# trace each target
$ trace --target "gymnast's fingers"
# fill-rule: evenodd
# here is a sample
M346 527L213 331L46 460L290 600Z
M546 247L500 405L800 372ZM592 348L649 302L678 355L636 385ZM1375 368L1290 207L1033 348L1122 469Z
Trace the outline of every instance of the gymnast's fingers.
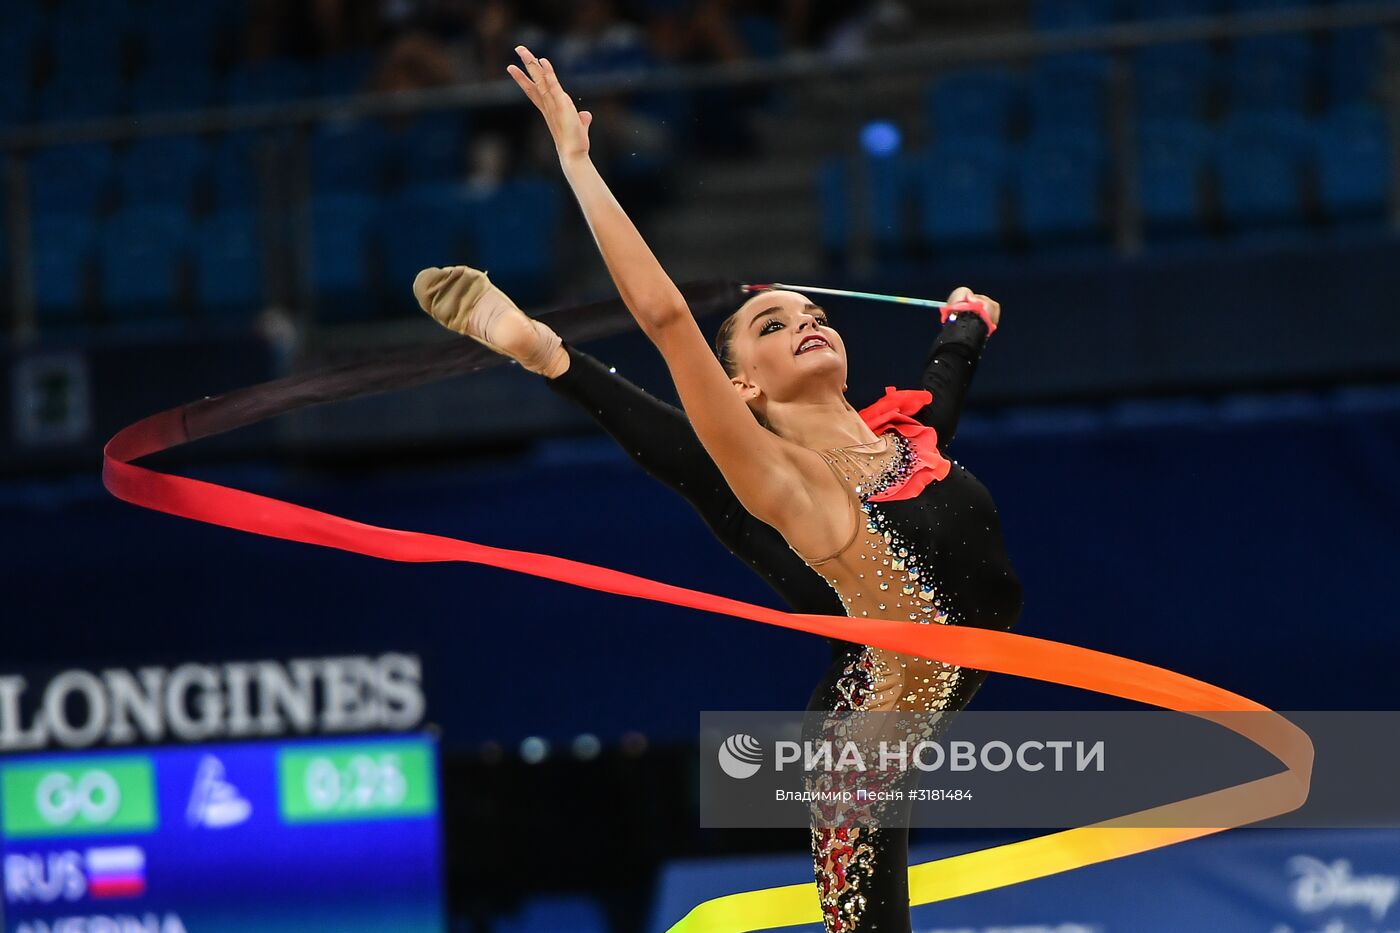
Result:
M543 69L535 55L526 47L522 45L516 47L516 51L524 64L526 72L538 88L542 89Z
M999 324L1000 306L998 302L983 294L977 294L973 296L974 300L981 301L988 316L993 324Z
M544 89L549 93L564 93L552 65L548 59L540 59L540 63L543 73L542 77Z
M951 305L972 298L974 294L970 288L965 286L961 286L954 289L950 294L946 302Z
M524 92L529 100L537 107L542 106L539 97L539 89L518 66L512 64L507 66L507 71Z

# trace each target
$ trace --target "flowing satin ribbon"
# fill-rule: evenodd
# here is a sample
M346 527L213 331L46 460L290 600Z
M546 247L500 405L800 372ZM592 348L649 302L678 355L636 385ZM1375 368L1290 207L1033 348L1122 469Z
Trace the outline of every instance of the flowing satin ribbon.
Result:
M247 532L402 562L462 561L487 565L606 592L697 609L985 670L1057 683L1195 715L1213 721L1260 745L1287 767L1270 776L1104 822L909 867L910 902L917 905L980 892L1196 838L1291 812L1307 800L1314 748L1304 731L1267 707L1219 687L1162 668L1094 650L1006 632L954 626L925 626L890 620L790 613L550 555L498 548L442 536L369 525L261 495L134 465L141 457L307 406L420 383L491 365L490 353L467 340L267 383L159 412L121 430L104 447L103 483L114 496L142 507ZM698 904L669 933L741 933L821 921L815 883L805 883L723 896ZM560 328L567 338L609 332L602 311L588 328Z

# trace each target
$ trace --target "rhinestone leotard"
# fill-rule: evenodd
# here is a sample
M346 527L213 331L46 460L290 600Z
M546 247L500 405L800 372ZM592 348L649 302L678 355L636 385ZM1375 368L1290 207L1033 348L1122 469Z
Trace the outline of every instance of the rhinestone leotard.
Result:
M1007 561L992 500L979 481L955 462L947 476L910 499L869 502L882 483L898 483L908 454L897 439L889 440L900 452L872 444L867 457L847 451L877 476L871 484L853 482L857 473L837 473L851 491L850 510L858 519L843 550L808 564L777 531L745 511L704 449L683 411L642 390L606 365L566 342L571 368L546 384L598 422L642 469L684 497L728 550L759 574L794 611L822 614L877 614L914 623L970 625L1006 629L1014 625L1021 606L1020 587ZM859 833L833 828L823 839L818 832L828 821L813 819L812 843L815 875L830 932L909 931L907 829L862 827ZM966 705L986 677L983 671L948 669L922 659L875 653L861 644L833 639L831 660L807 702L809 712L852 710L857 703L957 710ZM913 417L936 430L941 453L954 438L965 399L988 335L980 317L965 315L942 326L927 356L921 381L934 400ZM840 469L843 454L836 452L828 462Z
M1002 545L999 519L988 491L970 472L953 462L946 477L907 499L872 501L872 497L908 479L914 455L907 440L891 430L876 444L818 451L848 493L853 525L849 539L832 555L805 558L839 596L847 615L891 619L916 624L952 624L1010 629L1020 612L1021 590ZM826 929L835 933L908 931L907 829L889 804L878 811L874 807L814 808L811 848ZM929 713L960 709L986 675L941 662L860 645L836 660L811 698L808 709L869 715L870 724L853 729L844 717L836 732L862 732L860 742L871 752L877 740L910 741L937 737L928 716L905 720L889 715L896 712ZM831 789L830 776L815 776L809 789ZM887 778L907 789L907 776Z

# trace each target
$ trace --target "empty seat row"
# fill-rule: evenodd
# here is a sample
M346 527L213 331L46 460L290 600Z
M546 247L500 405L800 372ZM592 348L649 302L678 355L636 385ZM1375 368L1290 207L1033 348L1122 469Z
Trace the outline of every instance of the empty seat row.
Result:
M858 204L868 205L866 221L878 247L896 253L912 239L939 246L1002 244L1008 228L1008 211L1018 219L1014 227L1032 242L1070 241L1107 235L1111 161L1099 137L1064 131L1033 136L1021 146L977 138L939 143L928 150L884 159L866 158L862 166L846 160L829 160L819 181L828 250L844 251ZM1141 125L1136 146L1138 202L1148 231L1203 231L1212 202L1226 226L1245 227L1306 222L1310 192L1325 219L1341 222L1379 218L1387 211L1392 183L1391 144L1387 125L1379 110L1358 105L1314 121L1290 115L1242 115L1212 129L1189 121L1162 121Z
M312 207L311 259L319 302L333 317L364 315L380 302L397 309L414 307L411 284L422 267L467 263L487 271L492 279L521 303L546 300L554 286L551 274L558 254L562 208L559 185L550 179L516 178L484 193L459 186L429 185L415 187L388 201L349 194L319 197Z
M1203 43L1179 43L1149 46L1132 53L1131 86L1140 118L1178 117L1204 119L1217 109L1233 111L1308 111L1321 101L1332 109L1378 98L1381 69L1380 34L1374 29L1355 29L1333 33L1320 50L1310 37L1291 35L1256 36L1234 42L1231 54L1221 57ZM1070 126L1099 131L1104 127L1110 101L1110 57L1101 53L1076 53L1047 57L1023 73L1002 67L953 72L935 81L927 91L927 118L934 136L1008 138L1023 121L1032 133Z
M521 177L486 192L450 185L422 185L389 200L357 195L326 195L313 199L309 213L309 283L321 311L330 319L364 317L386 307L401 310L412 305L411 283L424 266L467 262L486 269L521 301L542 301L553 287L549 274L556 254L561 200L555 182ZM263 215L247 206L216 211L196 224L179 206L138 206L120 210L99 223L88 215L54 212L36 216L31 229L30 251L37 308L43 321L77 320L92 299L113 320L158 317L174 314L187 300L208 315L247 313L263 304L272 264L291 265L279 252L293 253L295 217Z
M260 305L264 296L263 252L257 214L245 208L219 212L193 226L181 211L157 207L142 207L119 212L100 225L85 215L46 214L35 218L31 233L31 259L36 305L42 322L72 321L80 317L87 300L88 281L94 277L101 307L114 319L162 317L172 315L192 265L194 301L204 312L215 315L250 312Z
M181 0L63 0L54 4L35 0L5 0L5 41L13 47L32 46L48 41L59 70L103 71L122 51L128 40L135 41L150 58L195 62L206 60L220 33L238 33L243 27L248 4L237 0L203 0L197 4Z
M1150 229L1191 229L1200 227L1202 194L1213 182L1222 214L1229 221L1243 225L1296 222L1304 218L1304 192L1309 185L1325 217L1340 221L1382 216L1388 206L1392 182L1392 151L1389 129L1383 115L1372 107L1354 106L1313 121L1283 114L1240 116L1214 132L1188 121L1162 121L1141 125L1138 139L1138 194L1144 219Z
M88 64L84 70L59 69L35 89L33 46L6 49L7 40L0 40L0 76L0 122L11 124L86 120L118 116L129 112L144 113L274 104L312 97L330 97L354 94L364 89L375 62L368 52L347 53L313 63L278 60L241 65L223 76L215 75L207 60L158 60L148 64L128 82L117 67L94 74L93 58L84 54L78 59Z
M228 134L214 143L195 137L154 138L130 143L117 152L108 146L81 144L37 150L28 164L34 210L91 213L102 211L115 196L124 204L199 205L202 201L223 209L256 202L261 159L279 172L296 163L269 155L267 148L293 156L296 148L288 139L249 133ZM410 126L397 130L373 120L322 124L309 138L307 176L314 190L375 193L404 184L452 180L463 175L467 134L464 119L456 114L430 114L417 118Z

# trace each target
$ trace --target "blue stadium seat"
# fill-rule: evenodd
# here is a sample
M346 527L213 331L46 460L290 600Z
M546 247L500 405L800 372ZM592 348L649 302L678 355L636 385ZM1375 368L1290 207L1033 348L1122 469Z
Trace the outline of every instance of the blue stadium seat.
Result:
M1199 230L1202 220L1202 194L1211 160L1211 136L1203 127L1193 121L1162 121L1140 125L1138 140L1138 197L1144 225L1149 232L1172 233Z
M466 153L467 125L465 116L455 111L420 114L412 125L393 138L392 147L399 152L402 177L407 185L414 185L438 181L443 182L461 179L466 173Z
M230 105L253 105L277 103L312 96L312 86L311 77L306 67L297 62L286 60L270 60L242 65L229 74L225 81L225 101Z
M472 264L489 272L494 281L521 303L545 301L553 291L561 225L562 202L559 184L551 179L525 177L509 180L484 197L478 209L471 216Z
M1104 159L1099 138L1071 132L1047 133L1028 139L1019 154L1020 212L1022 229L1033 243L1082 241L1104 231L1102 209L1104 174Z
M256 203L259 193L259 178L258 147L265 138L256 132L247 131L226 134L219 138L214 147L212 171L215 204L223 208L244 207Z
M940 247L991 245L1001 240L1008 175L1007 148L997 142L975 140L949 140L933 148L922 157L922 200L921 223L924 239Z
M96 227L89 214L36 213L31 230L31 254L36 310L42 322L72 322L80 316L84 299L84 283L93 259L97 237Z
M100 247L100 283L103 307L116 317L140 318L170 316L176 311L180 267L192 233L186 212L180 208L144 206L124 209L111 217L102 225Z
M42 0L7 0L5 7L5 32L7 41L13 41L15 36L31 39L40 32L45 23L45 12Z
M134 31L140 40L146 63L167 66L185 65L193 69L206 70L218 51L220 30L226 18L217 2L190 3L185 0L149 0L135 11Z
M105 12L95 14L94 18L88 18L88 14L72 14L62 11L55 21L58 25L51 33L51 44L55 71L63 78L89 81L120 80L125 58L125 35L123 22ZM120 4L113 4L115 10Z
M784 43L782 27L778 20L770 16L755 14L739 15L736 21L735 26L741 40L752 56L762 59L770 59L782 56L784 49Z
M1132 18L1143 20L1160 20L1181 19L1213 15L1218 12L1218 0L1132 0L1130 7L1130 14Z
M0 125L25 122L32 116L32 89L35 70L35 54L43 21L42 13L32 0L14 0L13 6L6 4L4 28L0 30Z
M828 257L843 258L848 253L851 224L851 178L847 160L840 157L825 158L818 170L817 184L821 215L821 240Z
M1307 125L1300 116L1285 114L1247 114L1233 117L1221 130L1216 150L1216 166L1219 177L1221 203L1226 219L1237 227L1266 226L1301 222L1302 217L1302 179L1309 136Z
M1133 55L1134 82L1139 120L1179 119L1202 119L1205 115L1216 75L1215 57L1205 43L1173 43L1143 47Z
M1101 53L1075 53L1050 57L1037 63L1032 76L1030 90L1031 124L1033 134L1055 133L1069 126L1092 132L1102 132L1107 111L1109 58Z
M31 88L32 60L28 52L17 52L12 56L7 56L5 50L0 49L0 127L28 122L32 117L33 99Z
M379 219L379 235L386 287L391 300L406 307L415 307L411 287L417 272L428 266L442 266L463 263L477 265L479 257L468 252L468 240L476 214L481 210L481 199L468 194L462 185L439 184L418 186L405 191L386 205Z
M314 92L321 96L330 97L354 95L364 91L375 65L375 57L371 52L343 52L326 58L314 64Z
M371 294L371 239L378 211L378 200L367 196L350 194L323 194L313 198L311 242L312 280L321 317L326 320L351 319L365 316L373 306Z
M383 187L385 178L385 160L388 142L383 126L376 120L333 121L319 126L312 137L310 156L313 187L318 191L376 193Z
M191 137L168 137L136 141L128 146L122 158L123 195L126 204L161 204L189 208L195 197L197 185L207 170L209 163L208 147L202 140Z
M134 0L59 0L50 7L55 18L87 21L102 20L105 16L114 28L124 29L130 24Z
M147 67L133 82L131 88L131 107L135 113L150 113L206 109L216 104L218 91L214 78L204 63L190 64L162 61Z
M885 259L903 256L914 235L915 212L920 206L921 167L919 157L913 154L903 153L889 156L864 156L860 162L864 175L867 214L866 221L878 255Z
M1381 93L1380 80L1382 72L1382 30L1373 26L1334 31L1328 34L1325 61L1328 105L1332 109L1379 99Z
M113 159L109 147L101 144L75 144L41 149L35 152L29 164L32 209L37 215L51 211L95 215L110 189L113 173Z
M97 79L86 75L60 74L48 80L38 95L37 115L41 120L51 122L74 121L119 116L125 108L125 84L112 78Z
M964 139L974 137L1003 139L1008 136L1019 93L1019 83L1011 73L1002 68L953 73L939 79L929 88L927 104L929 118L935 139Z
M200 226L197 232L195 282L198 306L207 313L220 316L252 313L263 301L263 259L257 214L253 209L234 208L211 214Z
M1289 34L1245 37L1236 41L1230 58L1229 75L1229 96L1233 112L1259 112L1274 111L1302 113L1307 106L1314 83L1316 58L1311 37Z
M1327 215L1334 220L1375 219L1385 215L1391 195L1392 161L1389 131L1384 115L1379 109L1366 105L1358 105L1331 113L1318 126L1317 148L1320 196Z
M1035 0L1032 11L1032 21L1037 29L1048 30L1086 28L1111 24L1117 17L1120 5L1114 0Z

